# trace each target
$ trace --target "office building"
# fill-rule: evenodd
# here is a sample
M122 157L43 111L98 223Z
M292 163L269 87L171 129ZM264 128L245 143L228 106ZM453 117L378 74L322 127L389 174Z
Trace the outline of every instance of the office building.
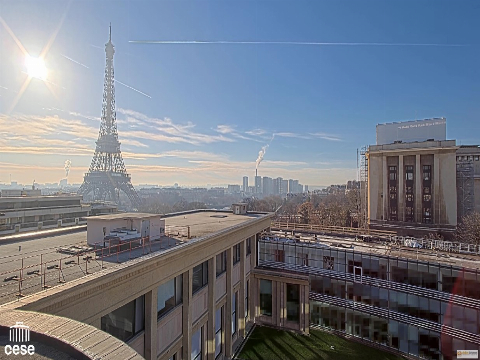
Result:
M262 192L264 196L268 196L273 194L274 193L273 186L273 179L269 177L263 177L262 182L263 191Z
M0 234L4 235L13 233L73 225L86 224L85 218L89 215L90 206L81 204L82 197L70 195L44 196L36 196L36 192L34 196L8 197L0 197ZM9 194L16 191L23 192L26 190L2 190L2 194Z
M262 184L262 180L261 176L256 175L255 178L255 194L261 194L263 190Z
M249 189L248 180L248 176L244 176L243 179L243 184L242 191L246 193L246 191L247 193Z
M145 221L150 220L150 233L159 216L146 214L119 214L89 219L88 239L90 243L95 242L95 260L87 264L88 254L84 254L71 266L88 268L89 276L80 271L72 272L64 255L62 265L68 281L60 286L44 291L35 277L25 275L20 291L39 291L33 296L28 296L0 307L0 327L3 312L8 310L10 318L19 310L49 314L54 323L61 324L65 321L57 317L62 316L87 324L84 328L87 335L94 328L105 331L97 338L91 338L91 346L109 339L109 334L126 343L145 359L224 359L229 358L245 336L248 325L253 322L258 304L254 299L258 294L254 272L257 251L256 245L261 233L269 228L273 214L246 213L246 204L233 204L234 212L194 211L163 216L166 236L139 244L137 240L119 242L118 247L107 244L104 248L96 241L106 234L119 227L146 229ZM47 284L57 284L57 268L43 266ZM16 297L18 286L10 282L11 296ZM49 333L55 329L44 323L42 330ZM1 301L5 301L8 287L3 286ZM27 325L35 320L27 316L23 322ZM65 243L70 244L69 235L63 235ZM48 245L50 239L39 239ZM302 321L303 327L308 326L308 322ZM79 328L77 335L83 334ZM57 262L61 260L59 253Z
M385 127L377 126L377 144L368 147L360 171L363 177L360 185L361 197L363 204L362 209L371 228L394 229L403 235L422 236L432 233L438 233L447 237L453 237L457 225L465 214L480 210L480 148L476 146L457 146L455 140L444 140L446 120L442 118L410 122L385 124ZM397 140L392 143L378 143L382 141L390 141L393 135Z

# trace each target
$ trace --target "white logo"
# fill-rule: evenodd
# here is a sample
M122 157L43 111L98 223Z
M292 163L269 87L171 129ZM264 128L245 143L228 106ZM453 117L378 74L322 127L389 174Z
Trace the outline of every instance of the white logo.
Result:
M29 326L24 325L23 322L16 322L16 324L10 327L9 336L10 342L17 343L25 343L30 341L30 331ZM13 345L7 344L4 349L6 355L32 355L35 353L35 349L34 345L21 344L21 345L16 344L12 346Z

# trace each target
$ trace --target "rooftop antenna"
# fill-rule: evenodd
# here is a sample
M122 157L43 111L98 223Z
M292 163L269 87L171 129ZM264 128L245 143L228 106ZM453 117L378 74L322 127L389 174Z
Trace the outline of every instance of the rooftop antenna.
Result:
M111 42L111 23L110 21L109 30L109 42Z

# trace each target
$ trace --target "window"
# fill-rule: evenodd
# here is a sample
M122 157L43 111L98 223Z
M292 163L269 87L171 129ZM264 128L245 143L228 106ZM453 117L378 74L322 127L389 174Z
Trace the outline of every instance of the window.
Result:
M216 275L217 277L226 272L226 268L227 252L225 251L217 255L216 256Z
M251 253L251 243L252 237L251 237L246 240L246 255L252 254Z
M275 251L274 256L275 254L275 261L278 262L285 262L285 251L283 250L273 250Z
M272 281L270 280L265 280L261 279L260 282L260 314L263 315L268 316L272 316Z
M287 294L287 321L293 321L298 322L300 318L300 285L296 284L286 284Z
M217 309L215 315L215 358L217 358L220 354L222 350L222 334L223 312L223 307Z
M175 278L159 286L157 292L157 308L158 318L162 317L165 314L178 305L182 303L183 286L183 279L181 274Z
M191 359L192 360L201 360L202 358L202 328L199 329L199 330L192 335Z
M208 262L206 261L201 264L200 264L193 268L192 294L193 293L194 294L198 291L203 287L208 284Z
M235 292L234 296L232 298L232 336L236 333L237 329L237 304L238 292Z
M233 264L235 264L239 262L240 260L240 244L238 244L233 247Z
M123 341L127 341L144 329L144 295L128 303L106 315L101 317L101 330L102 330L110 334Z
M474 156L474 160L476 161L479 161L479 156Z
M246 281L245 294L245 319L249 318L248 317L248 308L249 310L248 304L249 286L249 280Z
M324 269L330 270L334 270L334 258L329 256L324 256L323 259L323 263Z

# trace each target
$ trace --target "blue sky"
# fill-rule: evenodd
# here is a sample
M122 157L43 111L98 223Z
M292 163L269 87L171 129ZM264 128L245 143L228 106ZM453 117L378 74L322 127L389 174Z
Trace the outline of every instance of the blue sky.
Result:
M105 60L104 45L108 38L108 24L112 23L113 41L116 51L114 62L116 79L150 97L116 83L116 100L119 134L126 165L134 183L195 185L240 183L243 175L254 176L257 155L262 146L270 143L259 169L261 175L298 179L307 185L328 185L356 178L356 148L375 143L375 125L379 123L436 117L447 117L447 137L463 144L480 143L480 1L389 1L71 1L69 8L64 1L0 1L0 15L30 55L38 56L65 15L65 19L45 58L48 85L42 80L33 78L13 109L13 104L26 78L23 54L4 27L0 25L0 184L11 179L26 183L57 182L65 176L64 161L72 160L69 182L80 183L90 164L98 132L101 111ZM423 44L449 44L465 46L391 46L339 45L317 46L270 44L137 44L131 40L171 40Z

